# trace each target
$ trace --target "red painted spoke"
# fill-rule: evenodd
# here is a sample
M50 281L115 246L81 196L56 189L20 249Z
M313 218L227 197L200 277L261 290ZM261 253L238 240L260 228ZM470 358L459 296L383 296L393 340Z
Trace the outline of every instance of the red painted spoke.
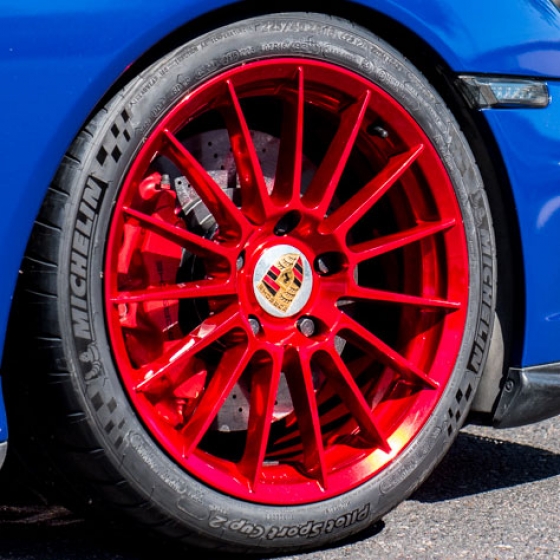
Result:
M170 131L166 129L163 133L164 137L167 141L165 153L180 169L201 199L213 215L219 225L227 232L233 230L239 234L248 230L250 226L242 212L232 201L224 191L194 157Z
M424 223L407 230L385 236L366 242L357 244L349 247L356 256L357 261L359 262L373 258L416 242L433 235L449 230L457 223L455 218L444 220Z
M342 319L339 324L340 328L340 333L345 332L342 336L366 352L369 353L373 352L387 366L397 371L406 377L416 379L429 387L434 389L438 387L439 383L430 377L413 363L381 340L376 336L365 328L360 324L341 312Z
M385 167L367 184L350 199L328 217L320 226L320 232L329 233L337 230L346 232L375 205L380 198L398 181L405 171L411 167L424 149L424 145L420 144L400 155L391 157Z
M270 361L254 371L251 386L250 407L246 445L245 450L240 466L241 471L247 476L250 485L254 491L258 485L264 462L272 422L275 403L277 396L282 368L283 349L279 348L271 357Z
M274 196L284 203L290 202L294 203L300 198L301 186L303 143L304 119L304 99L305 95L304 84L304 70L299 67L297 79L297 94L284 101L284 112L280 145L274 185Z
M135 392L152 393L158 393L162 391L162 382L167 390L170 384L177 384L180 379L180 373L196 354L234 329L241 326L239 313L235 306L230 306L223 311L207 318L195 329L177 345L163 355L158 360L140 369L144 379L134 387Z
M126 291L122 291L110 297L110 301L116 304L127 303L133 303L151 301L174 300L197 298L211 298L236 294L236 286L230 279L224 280L201 280L160 287L152 287L140 290Z
M339 128L336 134L303 199L304 204L310 208L315 208L317 213L321 217L325 215L330 205L361 127L372 95L369 90L352 105L345 110L342 116Z
M249 345L239 345L225 351L217 368L187 424L182 428L183 440L183 454L185 458L189 457L198 445L246 368L254 354L253 348Z
M244 214L255 223L263 223L267 216L267 203L269 196L261 167L249 129L234 86L231 81L227 81L229 100L228 108L223 110L238 174L242 193L242 209Z
M315 392L312 373L308 356L302 350L292 356L290 364L286 369L286 375L291 397L301 436L304 456L304 466L308 474L317 480L323 488L327 489L327 471L325 459L325 451L322 437L320 417Z
M232 251L224 246L166 222L139 211L127 207L123 207L123 213L139 221L143 227L153 232L201 257L213 258L218 257L229 259L232 255Z
M330 352L320 352L316 354L316 358L323 372L327 377L329 382L333 384L337 393L345 404L348 410L355 420L360 428L362 437L366 439L369 443L377 446L387 453L391 450L386 438L380 432L373 418L371 408L348 368L334 347Z
M411 295L363 287L354 285L350 287L346 296L349 297L359 299L415 306L428 309L444 309L454 311L461 307L461 303L432 297L415 296Z

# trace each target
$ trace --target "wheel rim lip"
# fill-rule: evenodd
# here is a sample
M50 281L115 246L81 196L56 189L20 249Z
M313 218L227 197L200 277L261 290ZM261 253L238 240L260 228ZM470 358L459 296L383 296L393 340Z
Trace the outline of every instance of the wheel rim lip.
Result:
M316 481L307 479L290 467L267 467L265 475L270 475L271 482L263 481L256 493L249 489L243 475L235 476L235 468L228 464L220 471L221 462L201 451L193 454L186 461L171 439L167 430L158 423L144 398L135 391L126 349L118 320L114 319L114 307L107 297L106 313L109 336L116 364L133 405L154 437L174 459L190 473L215 489L248 501L266 504L304 504L331 498L352 490L373 477L405 450L425 424L431 412L437 405L452 373L453 365L463 337L468 295L468 251L464 231L459 226L453 235L458 245L455 263L451 262L447 272L456 277L463 274L463 304L462 311L455 313L451 321L454 326L441 328L446 331L455 331L455 336L448 336L448 350L440 352L448 366L440 368L442 381L439 389L427 399L419 398L409 412L409 417L419 414L420 420L403 424L389 438L389 443L395 450L394 455L378 449L359 458L354 454L352 465L340 467L338 456L334 460L332 470L329 474L329 488L318 488ZM134 188L135 177L141 177L163 128L178 129L182 124L183 106L189 104L189 99L183 99L159 123L149 135L144 146L136 155L124 182L111 223L106 252L105 287L107 293L113 293L115 282L113 271L115 254L118 250L118 228L114 224L120 218L126 199ZM274 59L274 66L292 70L300 66L335 73L351 83L358 81L401 108L403 117L410 121L407 126L416 128L415 133L426 143L434 169L430 173L446 183L448 204L455 205L454 213L459 218L461 214L448 174L431 142L404 108L377 86L358 75L329 63L307 59ZM236 67L197 86L195 94L210 90L217 83L244 74L242 67ZM266 67L271 60L248 63L249 69L254 68L266 75ZM289 484L277 485L276 469L280 476L290 476ZM253 293L251 306L241 301L240 305L252 311L258 302ZM311 294L302 309L287 317L292 318L307 307L313 307ZM286 244L301 251L298 240ZM304 342L299 351L305 351L312 347ZM325 454L328 461L334 453L330 448ZM319 289L320 281L313 284L312 292ZM279 486L290 493L280 495ZM279 318L272 318L271 323L276 324Z

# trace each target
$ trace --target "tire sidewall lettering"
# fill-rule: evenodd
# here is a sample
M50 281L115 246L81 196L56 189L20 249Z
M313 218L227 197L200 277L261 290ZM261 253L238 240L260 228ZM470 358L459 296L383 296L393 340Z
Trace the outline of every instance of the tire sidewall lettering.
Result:
M235 519L231 520L225 515L217 513L212 515L207 522L210 528L218 530L225 530L242 535L248 539L255 539L262 538L270 541L294 538L314 539L324 535L328 535L338 530L346 529L356 524L370 519L370 504L366 503L362 508L356 508L352 512L343 514L335 518L330 518L325 521L316 521L310 520L300 525L274 525L270 526L258 525L248 519Z

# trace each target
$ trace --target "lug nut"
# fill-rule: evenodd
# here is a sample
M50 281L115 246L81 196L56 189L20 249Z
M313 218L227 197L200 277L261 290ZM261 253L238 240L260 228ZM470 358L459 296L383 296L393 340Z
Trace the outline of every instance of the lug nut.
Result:
M249 324L254 335L257 335L261 330L261 326L259 320L255 317L251 316L248 320Z
M289 212L282 217L277 223L274 228L274 234L277 236L282 236L286 235L295 229L299 224L301 219L301 215L296 210Z
M298 328L303 335L307 337L311 337L315 332L316 328L315 323L313 319L308 317L303 317L298 321L297 326Z
M345 265L344 257L340 253L333 251L323 253L317 256L314 261L314 268L317 273L322 276L331 276L341 271Z
M327 275L329 272L329 267L325 261L326 260L322 257L318 257L315 262L315 267L318 273L322 275Z
M369 126L367 130L368 134L372 135L373 136L377 136L383 139L384 139L388 138L389 134L387 130L382 126L378 124L373 124Z
M237 259L236 263L236 267L239 272L244 265L244 255L242 254L240 254Z

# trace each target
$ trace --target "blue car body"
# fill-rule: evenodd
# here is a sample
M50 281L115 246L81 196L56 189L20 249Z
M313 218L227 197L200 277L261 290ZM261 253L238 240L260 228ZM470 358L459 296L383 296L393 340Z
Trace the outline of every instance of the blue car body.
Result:
M2 112L0 163L3 196L0 208L0 353L7 335L12 301L24 252L44 196L67 149L89 117L134 69L182 38L187 39L220 24L238 19L240 12L251 15L265 12L261 4L226 0L166 0L162 1L66 0L7 0L0 8L0 105ZM439 61L450 83L465 75L534 79L547 84L551 102L544 108L513 107L477 109L487 144L495 147L495 165L504 171L502 189L507 195L506 216L510 226L512 254L511 272L516 278L513 348L507 366L521 370L560 361L560 264L557 257L560 234L560 12L550 0L507 0L459 2L448 0L362 0L355 3L337 2L336 15L356 19L391 43L391 36L383 36L383 28L412 37ZM0 403L0 442L8 442L8 429L4 408ZM303 1L298 9L324 12L321 6Z

